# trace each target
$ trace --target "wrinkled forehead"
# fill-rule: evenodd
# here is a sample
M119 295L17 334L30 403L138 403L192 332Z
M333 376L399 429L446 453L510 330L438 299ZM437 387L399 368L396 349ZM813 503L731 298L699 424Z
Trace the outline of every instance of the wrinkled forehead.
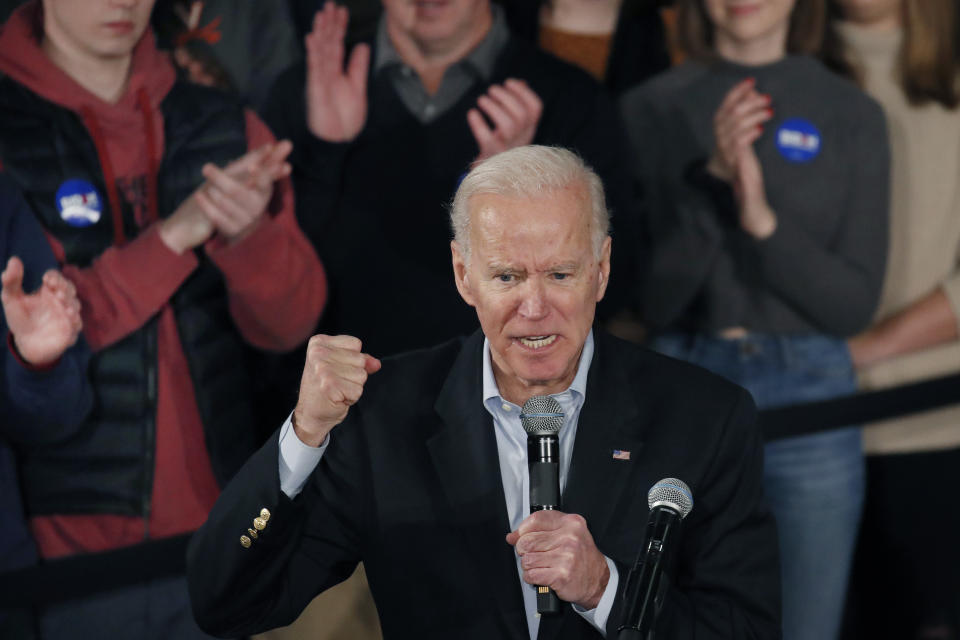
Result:
M591 245L592 218L588 198L584 197L582 189L564 188L532 196L519 196L481 193L471 197L467 207L471 227L470 240L473 249L501 255L513 252L528 252L535 248L548 249L569 254Z

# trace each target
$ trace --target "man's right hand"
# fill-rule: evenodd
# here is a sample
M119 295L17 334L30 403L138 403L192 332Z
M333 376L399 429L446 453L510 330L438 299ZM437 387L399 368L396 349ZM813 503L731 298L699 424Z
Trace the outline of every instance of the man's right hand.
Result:
M313 135L327 142L350 142L363 130L367 113L367 77L370 60L370 46L360 43L353 49L345 73L343 67L345 51L344 41L349 14L347 9L328 1L315 16L312 31L305 37L307 70L306 79L307 125Z
M360 399L368 376L380 370L381 364L379 360L361 351L362 345L360 339L350 336L335 336L317 335L310 338L300 389L298 402L294 412L293 426L299 439L310 446L319 446L334 427L345 419L350 407Z

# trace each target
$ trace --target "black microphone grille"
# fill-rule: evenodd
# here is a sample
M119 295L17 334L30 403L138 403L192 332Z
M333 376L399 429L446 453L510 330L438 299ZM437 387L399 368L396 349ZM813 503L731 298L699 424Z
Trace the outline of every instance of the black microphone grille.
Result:
M522 426L529 435L546 434L553 434L558 432L562 426L565 417L561 406L555 398L548 396L533 396L524 403L520 416Z
M665 506L677 511L682 519L690 513L693 507L693 499L691 491L684 481L674 478L665 478L653 485L648 493L648 505L651 510L657 506Z

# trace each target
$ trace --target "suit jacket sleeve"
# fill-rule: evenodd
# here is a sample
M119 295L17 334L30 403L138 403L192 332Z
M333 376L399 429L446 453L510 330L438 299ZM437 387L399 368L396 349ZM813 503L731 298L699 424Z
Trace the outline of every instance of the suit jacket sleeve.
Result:
M780 638L780 584L778 554L774 522L764 503L762 484L762 446L753 401L745 391L740 391L724 422L715 455L696 491L694 510L685 522L672 586L668 590L656 630L657 637L675 639L734 639L738 640ZM618 599L608 621L607 638L615 638L621 620L623 604L621 598L629 570L627 566L618 566L621 576Z
M278 464L279 456L278 433L250 459L224 491L203 527L192 538L188 551L188 585L195 618L204 631L222 637L245 636L292 623L315 595L350 576L359 562L363 498L365 490L363 447L357 447L361 429L349 419L331 434L331 442L319 466L296 499L290 500L280 489ZM271 513L255 540L248 530L264 508ZM252 539L248 549L241 544L241 535Z

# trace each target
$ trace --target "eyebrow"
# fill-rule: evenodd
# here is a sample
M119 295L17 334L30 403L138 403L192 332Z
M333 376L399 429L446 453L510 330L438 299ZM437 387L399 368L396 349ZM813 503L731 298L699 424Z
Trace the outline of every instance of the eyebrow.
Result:
M527 270L500 263L490 263L487 267L488 273L526 273ZM567 262L553 265L543 270L543 272L550 273L565 271L575 271L579 270L581 265L576 262Z

